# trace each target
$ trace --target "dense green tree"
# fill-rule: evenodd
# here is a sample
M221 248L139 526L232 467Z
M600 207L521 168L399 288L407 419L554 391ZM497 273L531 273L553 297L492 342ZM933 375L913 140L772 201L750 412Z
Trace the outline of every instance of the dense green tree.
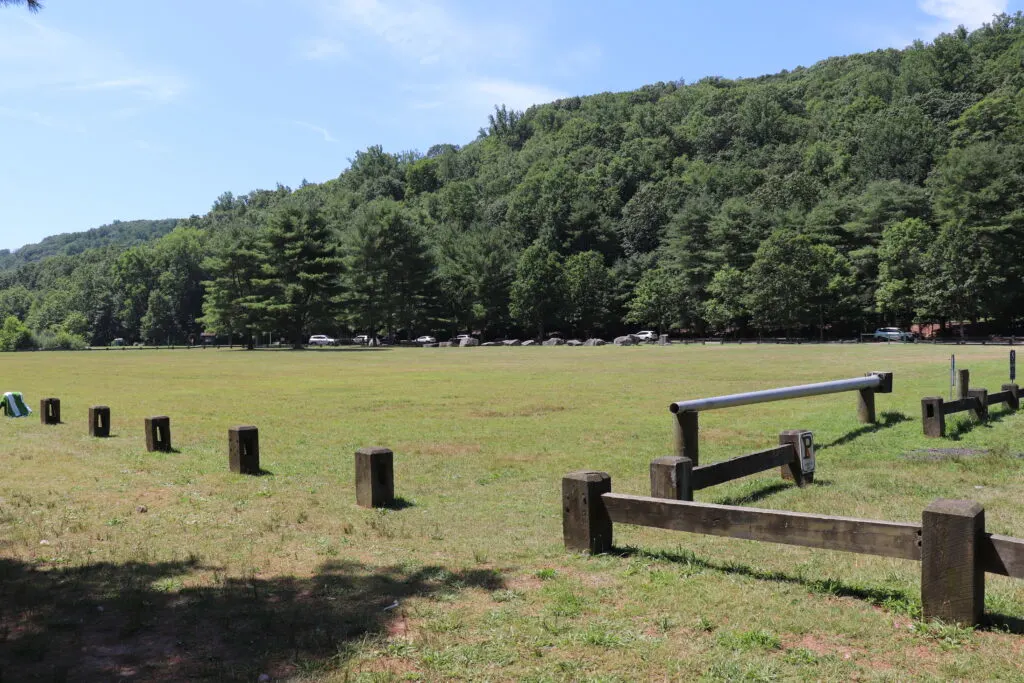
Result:
M329 324L339 313L339 297L342 291L342 259L332 231L316 209L285 206L274 213L268 222L261 241L261 272L255 283L259 289L257 297L249 306L262 316L276 323L277 328L285 333L293 347L301 349L313 325Z
M747 294L744 273L733 266L726 266L715 273L707 290L708 297L704 304L703 316L711 328L723 334L743 325L747 315L745 301Z
M363 207L358 214L345 246L348 286L346 300L350 321L374 336L383 330L390 335L403 328L410 336L414 328L428 318L433 302L433 258L414 216L396 201L378 200Z
M240 221L225 229L214 238L211 251L203 265L210 278L202 283L205 288L203 304L203 315L200 320L207 330L232 337L235 333L243 335L249 348L253 348L255 336L270 322L259 304L263 299L261 266L263 255L256 247L259 243L259 231L250 224Z
M8 352L31 348L33 344L32 334L28 327L24 324L15 316L7 316L4 320L2 327L0 327L0 351Z
M563 307L563 296L564 290L562 269L558 255L541 242L537 242L525 249L519 259L514 280L510 289L509 311L512 318L525 329L535 330L539 339L544 339L545 330L558 323Z
M925 255L934 236L934 230L920 219L912 218L885 227L878 250L879 262L878 288L876 292L876 302L879 310L899 323L906 324L912 320L917 302L914 284L923 272Z
M607 317L611 286L610 275L601 254L594 251L588 251L575 254L566 259L563 266L563 280L566 290L564 295L566 320L572 325L574 332L579 330L589 337Z
M644 272L636 286L633 296L627 304L627 312L624 319L627 323L652 327L660 333L667 333L669 329L682 327L690 317L692 302L687 297L683 280L679 273L667 268L655 268Z

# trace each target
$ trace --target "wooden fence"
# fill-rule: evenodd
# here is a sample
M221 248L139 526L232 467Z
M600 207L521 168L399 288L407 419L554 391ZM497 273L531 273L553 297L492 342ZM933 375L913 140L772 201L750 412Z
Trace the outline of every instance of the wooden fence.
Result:
M581 471L567 474L562 480L563 532L565 549L599 554L613 550L613 524L618 523L903 559L922 562L921 592L923 617L971 625L978 624L983 616L985 572L1024 579L1024 539L985 533L983 508L973 501L937 499L923 511L921 523L904 523L710 504L612 493L610 476L605 472Z
M812 433L804 430L787 430L779 434L779 446L707 465L697 466L688 458L677 456L665 456L653 460L650 465L651 493L652 497L692 501L694 491L717 485L778 467L782 478L802 487L814 480L815 464Z
M922 422L924 435L930 437L944 437L946 433L945 416L962 412L970 412L972 417L980 423L988 420L990 406L1005 404L1010 411L1018 411L1020 400L1020 387L1016 384L1002 384L1000 392L989 393L987 389L970 389L969 370L961 368L958 379L958 399L946 402L942 397L926 397L922 399Z

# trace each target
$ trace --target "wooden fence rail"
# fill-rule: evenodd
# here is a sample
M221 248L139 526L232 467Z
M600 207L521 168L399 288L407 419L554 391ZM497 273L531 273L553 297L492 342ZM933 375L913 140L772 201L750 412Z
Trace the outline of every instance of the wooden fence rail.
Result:
M989 418L989 407L1002 404L1010 411L1018 411L1020 404L1020 387L1016 384L1003 384L999 392L990 393L985 389L969 389L969 371L964 369L959 372L959 399L946 401L941 397L926 397L921 400L923 435L930 437L944 437L946 433L945 416L962 412L970 412L973 419L983 422Z
M984 531L984 509L973 501L937 500L924 510L921 523L892 522L654 498L612 493L610 476L604 472L582 471L568 474L562 480L564 546L569 550L597 553L609 552L613 546L613 524L618 523L895 558L922 562L922 616L971 625L980 623L984 602L984 576L985 572L1024 579L1024 539L989 534Z

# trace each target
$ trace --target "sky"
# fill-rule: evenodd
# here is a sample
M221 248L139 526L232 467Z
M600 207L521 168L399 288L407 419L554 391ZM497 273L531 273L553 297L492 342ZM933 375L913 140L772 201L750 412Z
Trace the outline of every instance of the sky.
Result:
M497 103L520 109L563 97L634 89L648 83L713 76L748 77L809 65L828 57L926 41L961 24L975 29L996 13L1024 10L1024 0L717 0L522 0L504 5L458 0L43 0L45 9L34 15L22 7L0 7L0 210L0 249L15 249L53 234L81 231L120 219L183 217L207 212L218 195L337 178L357 151L379 143L386 151L427 150L432 144L472 142Z

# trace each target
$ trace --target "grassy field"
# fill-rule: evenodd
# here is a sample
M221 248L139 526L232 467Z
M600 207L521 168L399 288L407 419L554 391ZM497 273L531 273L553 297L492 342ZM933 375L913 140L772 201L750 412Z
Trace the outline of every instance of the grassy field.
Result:
M950 349L918 345L742 346L269 351L203 350L1 354L0 391L21 390L36 411L40 397L60 397L64 424L46 427L33 417L0 422L0 680L242 680L407 680L430 679L529 680L1024 679L1024 582L987 576L988 625L975 631L920 622L919 563L617 525L615 554L596 557L566 554L561 542L560 478L576 468L608 471L616 492L648 493L648 461L671 451L671 400L894 371L895 392L876 399L882 424L869 428L857 423L854 393L710 412L701 417L703 463L774 446L781 429L810 428L819 450L815 485L796 489L772 472L698 492L697 500L899 521L919 521L923 508L938 497L975 499L985 506L988 531L1024 536L1024 418L996 408L987 426L952 419L947 440L924 439L919 418L921 396L948 394ZM399 510L366 510L354 506L353 451L373 444L393 448ZM237 424L258 425L264 477L244 477L227 472L227 428ZM976 386L997 390L1007 379L1007 348L953 348ZM145 453L143 417L169 414L175 453ZM92 440L85 431L88 405L112 407L113 437Z

